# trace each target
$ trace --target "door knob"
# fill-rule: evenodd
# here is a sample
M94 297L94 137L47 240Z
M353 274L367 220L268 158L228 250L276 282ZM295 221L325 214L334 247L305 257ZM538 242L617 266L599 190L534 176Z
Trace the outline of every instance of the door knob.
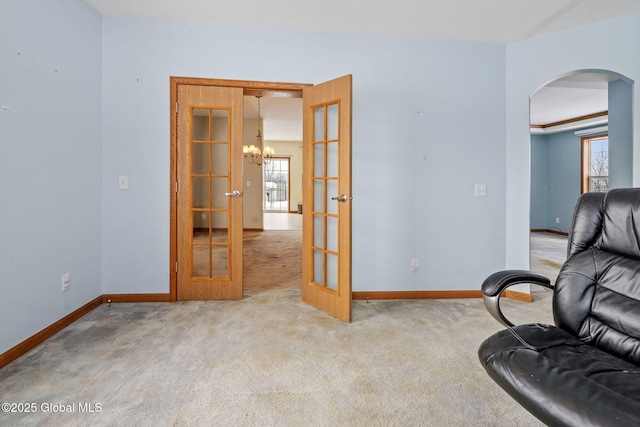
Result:
M241 193L240 192L239 190L235 190L231 192L226 192L225 194L226 196L235 197L239 197Z
M343 194L338 197L332 197L332 200L336 200L342 202L346 202L353 199L353 197L350 197L345 194Z

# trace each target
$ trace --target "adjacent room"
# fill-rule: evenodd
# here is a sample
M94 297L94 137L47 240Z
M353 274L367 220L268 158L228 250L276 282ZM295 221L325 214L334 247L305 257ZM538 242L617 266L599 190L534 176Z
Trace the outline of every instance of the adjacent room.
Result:
M490 335L505 328L487 314L479 287L490 274L505 269L530 269L554 279L565 259L573 207L583 192L640 186L640 58L640 3L628 0L515 2L500 0L355 3L247 2L104 0L1 0L0 5L0 174L6 183L0 191L0 266L3 294L0 300L0 403L16 404L0 413L1 425L452 425L543 425L490 379L478 361L478 347ZM511 320L553 324L550 291L521 283L507 291L500 304Z

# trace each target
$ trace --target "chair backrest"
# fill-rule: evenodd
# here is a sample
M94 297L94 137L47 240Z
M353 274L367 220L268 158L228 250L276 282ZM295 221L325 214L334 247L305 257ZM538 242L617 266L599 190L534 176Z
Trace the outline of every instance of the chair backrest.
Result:
M554 291L553 304L554 318L556 325L584 341L635 364L640 364L640 188L611 190L607 193L586 193L579 199L574 214L568 245L568 258L559 274Z

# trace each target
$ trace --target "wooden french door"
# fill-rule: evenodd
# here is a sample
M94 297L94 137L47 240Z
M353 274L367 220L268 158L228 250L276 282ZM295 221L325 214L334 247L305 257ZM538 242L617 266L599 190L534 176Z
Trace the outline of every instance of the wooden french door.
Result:
M243 88L185 85L178 85L177 92L177 253L177 300L206 299L242 299L242 232L242 164Z
M303 300L308 303L347 322L351 321L351 132L351 100L352 76L348 75L337 79L303 89L303 126L304 130L303 157L303 186L304 190L303 211Z

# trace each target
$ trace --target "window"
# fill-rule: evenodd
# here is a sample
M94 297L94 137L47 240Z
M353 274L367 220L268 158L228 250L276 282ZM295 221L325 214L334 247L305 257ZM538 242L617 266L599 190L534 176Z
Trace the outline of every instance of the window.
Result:
M608 190L609 163L608 154L608 135L600 135L582 138L582 185L581 192L603 192Z
M269 163L264 165L264 211L272 211L289 212L289 158L283 158L273 157Z

